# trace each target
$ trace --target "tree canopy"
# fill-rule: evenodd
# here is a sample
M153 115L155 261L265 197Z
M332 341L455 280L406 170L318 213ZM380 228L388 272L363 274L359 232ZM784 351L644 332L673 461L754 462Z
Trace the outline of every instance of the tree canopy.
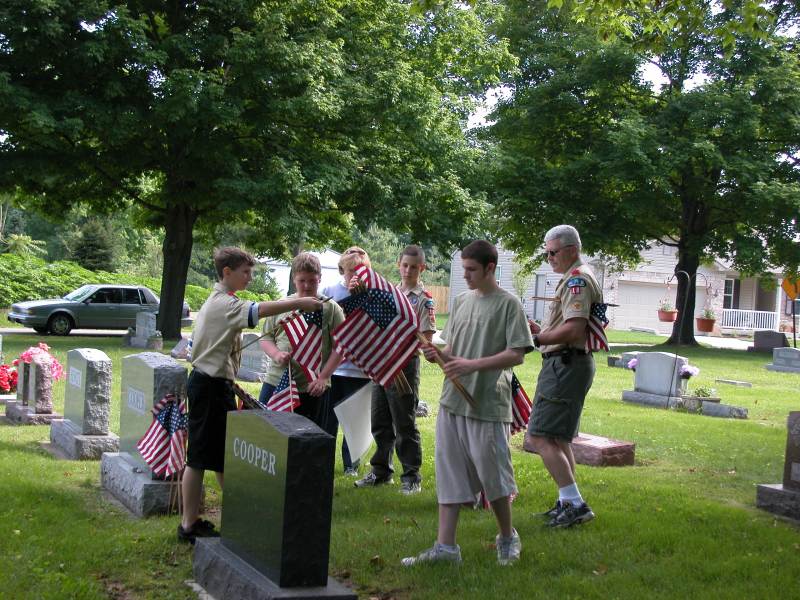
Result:
M742 273L758 273L775 266L795 271L800 263L800 187L797 152L800 141L800 72L795 43L776 26L755 37L724 25L744 19L741 10L716 10L713 3L694 1L682 3L693 17L675 29L653 33L640 28L634 39L603 41L596 31L540 4L511 0L501 32L508 37L521 67L508 81L513 96L498 107L490 134L496 153L493 201L499 213L499 230L513 248L539 255L544 231L561 221L577 225L587 250L634 261L645 244L655 239L678 248L678 267L690 276L679 278L677 303L681 307L688 294L688 314L694 313L695 275L700 262L716 256L726 258ZM694 343L692 319L676 323L670 343ZM655 65L666 81L656 89L641 76L644 64ZM733 31L733 46L727 36Z
M22 188L40 209L59 215L75 203L88 203L95 212L110 211L134 202L144 222L165 228L160 324L164 336L176 338L194 231L212 232L219 223L243 220L260 229L259 248L277 254L298 243L318 244L347 234L353 223L364 226L372 222L411 234L416 241L458 239L483 213L484 206L461 183L461 173L475 157L465 141L461 126L471 108L469 97L497 82L499 71L513 64L503 42L485 33L497 10L490 2L468 11L455 6L427 15L414 15L402 1L293 0L159 3L141 0L8 0L0 10L0 189Z

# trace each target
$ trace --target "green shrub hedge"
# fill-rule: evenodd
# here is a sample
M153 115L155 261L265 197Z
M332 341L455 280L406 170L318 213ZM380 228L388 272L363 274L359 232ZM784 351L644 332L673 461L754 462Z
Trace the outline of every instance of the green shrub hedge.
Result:
M25 257L9 254L0 254L0 308L7 308L15 302L52 298L59 298L82 285L96 283L138 285L145 285L158 294L161 287L161 280L156 278L101 271L90 271L70 261L58 261L50 263L38 258ZM185 299L193 310L198 310L212 290L188 284L185 290ZM243 298L256 301L273 299L264 295L257 295L247 291L237 294Z

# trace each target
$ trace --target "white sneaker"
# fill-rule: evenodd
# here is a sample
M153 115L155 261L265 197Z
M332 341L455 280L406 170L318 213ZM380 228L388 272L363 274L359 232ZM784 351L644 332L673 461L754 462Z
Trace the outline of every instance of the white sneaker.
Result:
M513 530L513 535L509 538L504 538L499 533L496 537L497 556L498 564L504 566L512 564L520 559L521 547L521 540L516 530Z
M446 550L440 543L436 542L433 547L424 551L416 556L408 557L401 559L401 564L406 567L413 566L422 563L441 561L446 562L453 562L459 565L462 561L460 547L456 544L456 550L452 551Z

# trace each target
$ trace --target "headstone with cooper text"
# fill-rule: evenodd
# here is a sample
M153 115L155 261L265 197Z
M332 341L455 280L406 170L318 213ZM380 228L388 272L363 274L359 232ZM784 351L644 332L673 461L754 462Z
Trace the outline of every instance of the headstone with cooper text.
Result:
M762 484L757 486L757 494L756 503L758 507L773 513L796 520L800 522L800 411L789 412L787 423L787 440L782 484Z
M285 597L356 598L355 594L328 576L335 440L307 419L293 413L265 411L243 411L229 414L227 423L225 469L225 492L223 496L221 538L197 538L193 566L195 579L210 595L220 598L276 598Z
M182 365L170 357L156 352L145 352L123 357L122 372L119 453L107 452L101 456L101 484L137 516L145 516L168 512L170 507L170 484L157 479L142 458L136 446L153 421L152 407L170 392L179 398L186 396L187 371Z
M103 452L117 452L120 438L109 430L109 420L111 401L112 363L109 357L100 350L88 348L80 348L68 351L65 386L64 419L51 422L50 438L52 444L58 448L70 459L85 460L95 460L100 458Z

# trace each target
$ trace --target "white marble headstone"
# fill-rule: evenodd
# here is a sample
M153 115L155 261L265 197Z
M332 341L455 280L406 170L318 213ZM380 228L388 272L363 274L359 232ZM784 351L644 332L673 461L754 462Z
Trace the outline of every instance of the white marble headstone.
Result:
M68 351L65 388L64 416L76 425L84 435L107 435L109 431L109 419L112 377L112 364L110 358L100 350L88 348L79 348Z
M139 312L136 317L136 337L141 338L148 338L155 334L157 325L157 314L150 312Z
M682 382L680 375L681 367L688 364L688 359L671 353L661 352L639 352L635 378L635 391L666 396L681 396Z

